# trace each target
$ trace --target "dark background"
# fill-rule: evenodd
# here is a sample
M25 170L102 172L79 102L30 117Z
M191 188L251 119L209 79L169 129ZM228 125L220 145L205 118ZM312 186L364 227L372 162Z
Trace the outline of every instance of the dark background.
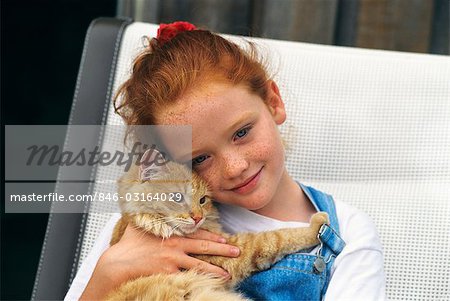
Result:
M1 0L1 104L2 124L67 124L85 35L90 22L95 18L102 16L114 16L116 12L116 0ZM30 298L48 218L48 214L4 214L4 203L2 200L1 221L1 300L29 300ZM4 167L4 158L2 154L2 164Z

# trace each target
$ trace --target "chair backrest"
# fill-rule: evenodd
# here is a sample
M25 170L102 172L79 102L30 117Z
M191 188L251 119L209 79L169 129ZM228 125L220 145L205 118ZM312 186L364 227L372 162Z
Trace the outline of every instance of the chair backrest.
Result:
M280 130L287 143L288 168L295 178L329 193L336 198L362 209L372 217L379 230L385 253L385 268L387 275L387 292L389 299L426 300L442 300L450 297L450 57L443 56L329 46L263 39L251 39L260 45L263 53L271 56L277 72L275 77L287 108L288 118ZM117 55L113 91L129 76L133 58L144 47L141 36L155 36L157 25L141 23L131 23L124 29ZM109 218L108 214L93 213L82 219L88 221L81 228L71 276L90 250L99 232ZM108 167L98 167L95 177L103 179L114 179L118 173ZM121 134L103 137L103 142L119 147L122 143ZM110 107L105 119L107 124L122 124ZM243 40L239 37L225 36L239 43ZM104 189L99 183L93 189L100 192Z

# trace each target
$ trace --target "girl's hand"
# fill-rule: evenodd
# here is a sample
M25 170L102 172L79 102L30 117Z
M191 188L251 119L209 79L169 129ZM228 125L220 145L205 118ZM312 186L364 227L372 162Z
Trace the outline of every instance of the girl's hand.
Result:
M146 276L158 273L174 273L182 269L196 268L207 273L213 273L229 279L229 274L221 268L190 256L187 254L204 254L237 257L239 253L239 249L233 246L225 244L225 240L219 235L203 230L199 230L188 238L175 236L164 240L151 234L146 234L128 225L120 241L106 250L100 258L80 300L102 299L111 291L123 283L141 276Z

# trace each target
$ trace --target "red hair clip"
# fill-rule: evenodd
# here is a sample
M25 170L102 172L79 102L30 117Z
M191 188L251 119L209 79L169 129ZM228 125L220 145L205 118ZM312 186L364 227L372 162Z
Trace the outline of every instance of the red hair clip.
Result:
M161 23L158 29L156 38L158 41L159 47L163 45L174 37L181 32L187 31L191 31L196 29L195 25L192 24L188 22L180 21L179 21L168 24Z

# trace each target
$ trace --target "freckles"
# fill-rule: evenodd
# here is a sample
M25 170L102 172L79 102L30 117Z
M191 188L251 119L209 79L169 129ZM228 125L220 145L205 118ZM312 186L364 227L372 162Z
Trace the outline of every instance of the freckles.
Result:
M210 170L208 170L208 172L203 173L202 177L207 181L209 180L211 181L216 178L220 173L220 171L215 168L210 168Z
M210 170L212 171L202 172L197 172L197 173L208 185L209 189L214 190L212 191L217 191L218 187L217 179L219 172L215 170Z
M252 145L252 149L247 151L245 155L253 157L258 158L266 158L270 156L274 153L273 148L273 147L267 144L259 144L255 145Z

